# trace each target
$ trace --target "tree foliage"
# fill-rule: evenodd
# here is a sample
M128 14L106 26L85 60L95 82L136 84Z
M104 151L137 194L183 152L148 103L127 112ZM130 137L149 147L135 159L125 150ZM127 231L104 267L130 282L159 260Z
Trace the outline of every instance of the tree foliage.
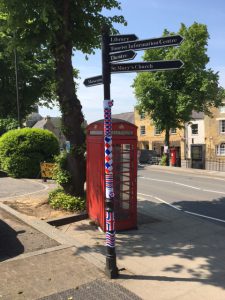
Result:
M50 54L54 61L54 65L56 85L56 92L62 115L62 119L65 137L71 142L71 152L67 159L67 168L71 175L71 185L67 188L66 192L76 196L82 196L84 193L85 171L85 159L83 154L80 150L85 142L85 136L81 127L84 119L81 104L76 94L76 89L73 78L74 74L71 58L74 51L80 50L87 54L93 53L95 48L100 46L100 37L103 24L108 24L114 33L113 22L125 24L124 18L118 15L110 16L105 15L106 10L120 9L120 5L118 1L114 0L104 0L100 1L96 0L87 1L81 0L55 0L43 1L25 0L21 1L13 0L0 0L0 11L6 21L5 28L13 31L16 27L16 38L15 42L23 49L30 49L36 54L45 50Z
M15 40L14 33L8 28L6 19L0 14L0 67L1 71L0 76L0 117L3 118L9 118L7 117L17 118L17 100L16 93L15 64L15 52L17 59L18 87L19 100L20 116L22 120L33 110L34 104L41 103L50 106L54 98L54 76L53 61L45 48L40 51L34 51L22 48Z
M19 125L17 120L10 118L6 118L8 119L0 119L0 136L10 130L12 130L18 128Z
M144 57L145 61L182 59L184 66L181 70L176 70L157 72L142 73L138 74L134 81L135 94L137 98L137 106L138 110L147 112L156 125L162 130L166 130L166 139L165 144L169 146L169 130L172 128L180 128L187 122L191 120L191 115L193 110L210 115L210 108L214 106L218 107L224 94L223 88L219 86L219 73L207 68L207 64L209 60L207 53L207 45L209 37L206 25L195 23L188 28L182 23L178 33L185 38L183 42L179 47L170 47L157 49L145 50ZM163 35L167 36L175 33L165 30Z

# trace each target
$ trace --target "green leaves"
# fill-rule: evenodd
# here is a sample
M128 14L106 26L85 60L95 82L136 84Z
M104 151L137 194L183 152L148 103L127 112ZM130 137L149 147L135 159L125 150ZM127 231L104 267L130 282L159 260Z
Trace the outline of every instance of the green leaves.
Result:
M0 136L6 132L10 130L12 130L18 128L19 124L18 124L17 120L10 118L6 118L8 119L0 119Z
M222 95L224 95L224 90L219 85L219 78L217 73L210 69L207 69L207 64L209 60L207 53L207 45L209 36L206 25L195 23L188 28L183 23L178 33L184 37L184 40L180 47L170 47L158 49L151 49L144 52L144 61L159 60L164 60L181 59L184 63L184 67L179 70L160 72L142 73L138 74L134 81L135 94L138 102L137 106L139 110L143 110L149 113L154 122L164 130L170 128L181 127L183 123L189 121L193 110L200 111L210 114L210 108L221 104ZM164 35L175 34L165 29Z
M24 128L25 129L18 129L9 131L3 135L0 139L0 163L2 170L6 171L8 175L13 177L38 178L40 171L40 162L49 162L53 161L54 155L58 154L59 150L59 146L58 141L54 134L48 131L49 130Z
M72 196L68 194L66 194L62 188L57 188L49 193L49 197L48 201L51 207L52 207L55 209L63 209L69 211L84 211L85 209L85 200L84 198Z

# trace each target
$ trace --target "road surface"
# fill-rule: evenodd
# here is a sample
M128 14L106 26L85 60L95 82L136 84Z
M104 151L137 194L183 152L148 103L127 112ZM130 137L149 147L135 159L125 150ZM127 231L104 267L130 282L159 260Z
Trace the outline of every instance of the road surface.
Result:
M2 177L4 178L0 178L0 200L1 202L1 198L21 196L27 194L31 194L38 193L46 189L48 189L48 186L42 183L41 180L37 181L38 180L24 179L15 179L8 177Z
M207 219L225 224L225 178L217 178L211 175L196 173L183 171L179 168L170 169L154 168L148 166L142 169L139 169L138 174L138 197L144 197L152 201L169 205L173 208L184 211L187 213L195 214L200 217L203 217Z

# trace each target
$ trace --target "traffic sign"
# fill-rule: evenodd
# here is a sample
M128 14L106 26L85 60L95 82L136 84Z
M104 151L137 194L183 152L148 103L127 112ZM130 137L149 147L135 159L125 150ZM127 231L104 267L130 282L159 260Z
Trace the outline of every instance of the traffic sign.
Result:
M103 79L102 75L98 75L100 76L90 77L92 78L87 78L84 80L83 84L88 87L98 85L103 83Z
M110 44L112 44L124 42L134 41L138 39L138 37L134 34L129 34L125 35L116 35L110 36Z
M135 58L136 54L133 50L128 50L130 51L118 52L114 54L110 54L110 61L114 61L129 60Z
M185 64L180 60L173 60L169 61L157 61L143 62L125 63L111 64L111 73L117 73L122 72L120 73L133 72L157 71L175 69L179 69Z
M170 36L157 38L142 40L140 40L128 42L119 43L114 45L110 45L110 52L114 52L130 50L140 50L152 48L156 48L163 47L180 45L183 41L183 37L179 35L173 35L175 36Z

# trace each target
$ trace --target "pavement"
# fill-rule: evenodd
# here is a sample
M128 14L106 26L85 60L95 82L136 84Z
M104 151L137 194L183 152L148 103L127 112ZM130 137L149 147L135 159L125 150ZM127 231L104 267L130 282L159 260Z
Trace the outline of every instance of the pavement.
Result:
M22 214L0 202L0 213L5 217L0 217L14 232L15 239L20 238L21 231L38 233L47 240L44 248L37 248L37 244L24 248L28 251L21 251L11 254L11 258L6 257L0 264L0 299L12 300L23 299L29 300L38 299L64 299L68 300L77 299L120 299L183 300L210 300L225 299L225 245L224 241L225 231L225 226L214 223L176 210L162 203L158 203L153 199L138 198L138 229L116 233L117 264L121 274L117 280L108 280L104 274L105 262L105 234L95 226L88 219L55 228L43 221ZM217 176L225 180L225 173L216 174L201 170L204 176ZM19 240L22 245L26 244L27 238ZM174 169L167 168L166 171L170 172Z

